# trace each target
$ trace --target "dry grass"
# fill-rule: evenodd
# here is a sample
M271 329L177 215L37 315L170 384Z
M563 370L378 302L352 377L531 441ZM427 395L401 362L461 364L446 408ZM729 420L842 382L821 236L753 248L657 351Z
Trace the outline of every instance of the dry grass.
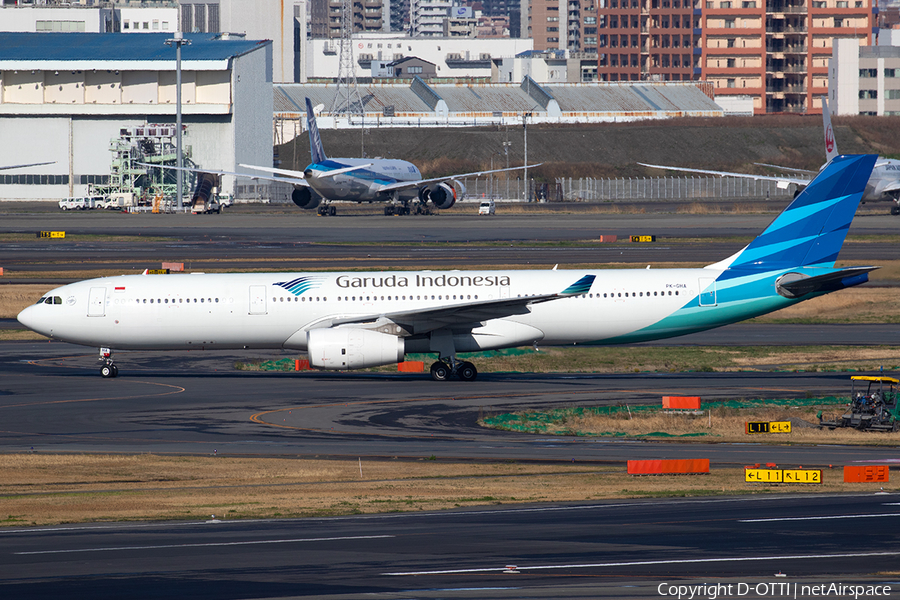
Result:
M755 319L751 322L770 323L900 323L900 303L896 302L897 290L892 288L858 287L802 302L793 306Z
M45 294L48 290L48 286L44 284L30 284L26 285L4 285L0 286L0 318L15 318L20 311L29 305L33 304Z
M148 455L50 455L20 454L0 456L0 525L11 526L126 520L175 520L180 519L297 517L446 509L467 506L553 501L574 501L651 496L698 496L767 492L836 492L871 490L871 485L842 483L840 471L826 472L823 485L815 487L779 486L758 487L744 482L741 469L721 469L704 476L658 477L628 477L623 466L561 465L443 463L437 460L401 461L362 461L362 477L358 461L303 460L283 458L175 457Z
M688 436L705 435L690 439L721 443L750 442L780 444L819 444L884 445L894 446L900 443L900 433L863 432L848 428L839 428L834 430L818 429L814 424L818 422L816 415L820 409L825 415L838 415L844 412L845 405L782 407L775 406L741 409L717 407L713 403L711 408L704 408L704 414L668 414L662 411L643 412L625 411L608 415L586 414L582 417L572 416L559 424L565 428L580 435L599 435L622 432L628 436L641 436L661 432L674 436ZM793 424L791 434L745 434L745 424L749 421L791 421Z

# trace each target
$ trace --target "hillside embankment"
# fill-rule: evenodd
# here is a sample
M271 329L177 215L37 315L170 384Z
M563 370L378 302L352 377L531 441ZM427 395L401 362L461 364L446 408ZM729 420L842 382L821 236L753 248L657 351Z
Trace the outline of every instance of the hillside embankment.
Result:
M558 177L638 177L661 176L664 172L641 167L637 163L669 164L696 168L772 174L771 170L753 164L760 162L816 171L825 160L822 119L818 116L760 116L756 117L697 118L583 125L528 125L528 161L544 164L528 172L540 181ZM357 130L322 130L321 135L327 155L338 157L378 156L388 158L400 158L414 162L426 178L490 168L492 156L494 169L507 166L503 143L509 140L509 165L522 165L524 154L523 127L515 126L479 128L369 128L365 134ZM900 119L893 117L847 117L834 119L835 134L839 149L842 153L874 153L890 157L900 157ZM310 161L308 137L306 133L274 149L283 168L303 169Z

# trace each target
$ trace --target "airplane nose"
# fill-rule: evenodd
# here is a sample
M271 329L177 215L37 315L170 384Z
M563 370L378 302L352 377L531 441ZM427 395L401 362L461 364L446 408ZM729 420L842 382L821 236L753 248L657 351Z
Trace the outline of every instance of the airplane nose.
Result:
M17 316L17 320L26 327L34 331L37 331L38 320L36 306L32 305L25 308Z

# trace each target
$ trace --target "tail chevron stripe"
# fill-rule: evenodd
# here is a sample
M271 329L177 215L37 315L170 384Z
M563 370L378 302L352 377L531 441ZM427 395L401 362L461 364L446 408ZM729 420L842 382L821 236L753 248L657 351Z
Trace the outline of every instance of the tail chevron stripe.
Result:
M833 267L861 198L877 157L873 155L843 155L835 158L764 231L739 254L729 266L729 270L773 270L806 266L817 267ZM733 272L723 275L725 279L741 275Z

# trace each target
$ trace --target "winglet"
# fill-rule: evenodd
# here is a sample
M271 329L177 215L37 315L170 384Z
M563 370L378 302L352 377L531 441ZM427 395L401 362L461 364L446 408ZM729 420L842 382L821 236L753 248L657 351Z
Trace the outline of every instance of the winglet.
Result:
M560 296L569 296L585 294L589 291L595 279L596 275L586 275L574 283L558 294Z

